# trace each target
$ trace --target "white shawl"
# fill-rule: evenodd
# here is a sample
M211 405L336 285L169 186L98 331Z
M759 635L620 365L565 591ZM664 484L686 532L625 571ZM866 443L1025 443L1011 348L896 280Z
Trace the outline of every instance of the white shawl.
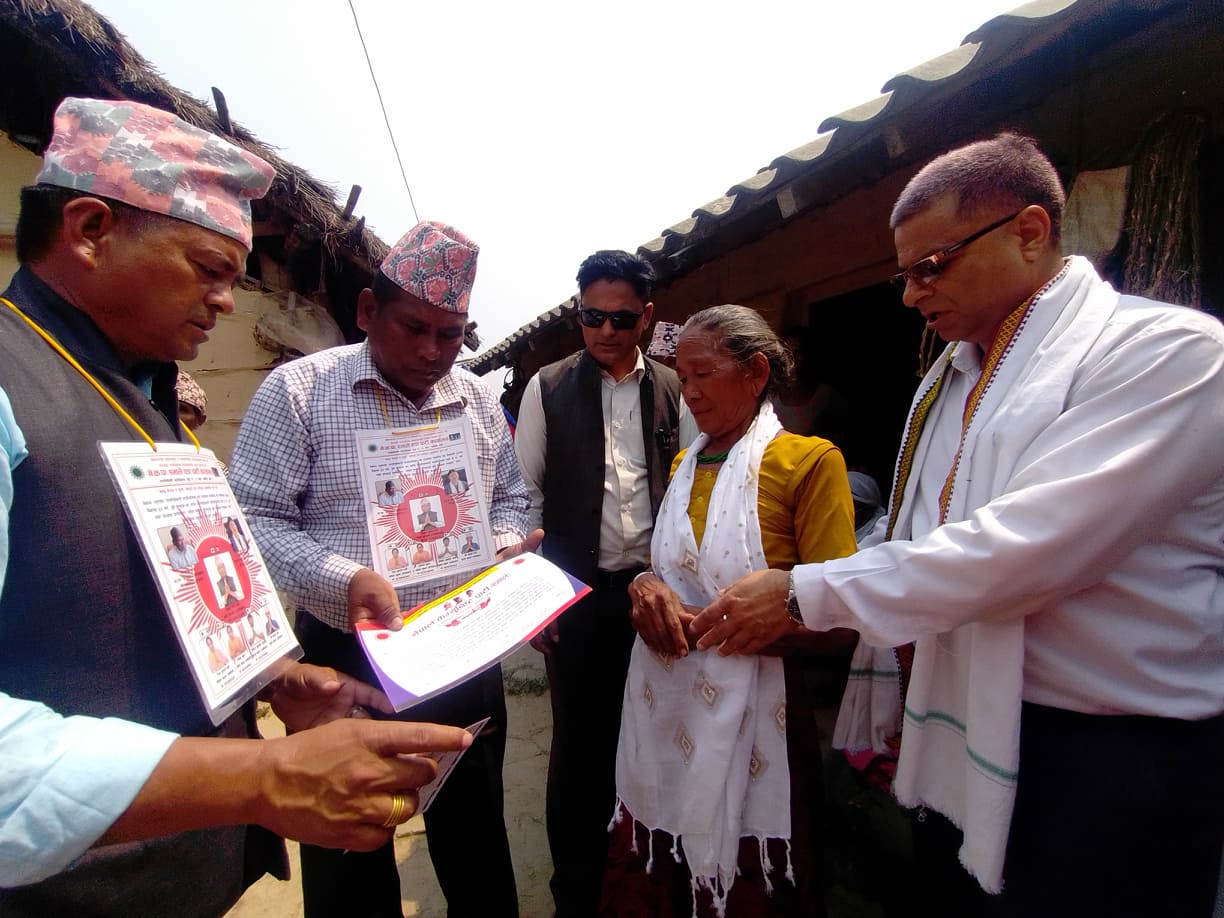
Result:
M1023 681L1025 621L975 622L918 642L906 702L904 732L894 788L899 801L906 806L926 805L948 816L965 834L959 859L988 893L1002 890L1004 858L1014 801L1019 763L1019 734ZM1005 491L1028 447L1062 413L1077 369L1116 308L1117 294L1099 278L1086 259L1072 257L1063 274L1033 303L966 431L945 521L959 522ZM914 496L920 475L911 473L900 503L893 539L910 539ZM944 373L952 355L950 346L934 365L918 389L921 395ZM932 434L928 428L918 441L913 468L921 469Z
M890 741L901 733L902 723L900 674L894 649L872 647L860 638L852 656L846 686L832 737L832 748L858 753L869 750L882 755L893 755Z
M710 889L720 916L735 877L740 838L758 838L768 890L770 865L765 852L767 838L790 839L790 789L785 732L785 686L781 659L761 656L720 657L716 651L693 651L683 659L664 658L652 652L639 637L634 644L625 691L616 767L618 800L638 823L670 834L683 851L693 878L694 901L698 887ZM703 607L745 574L767 567L761 541L757 504L759 469L765 448L782 428L767 402L720 469L710 500L703 543L698 549L688 513L697 455L709 440L704 433L690 446L667 491L655 525L651 549L654 572L687 603Z
M869 750L881 755L894 755L890 742L902 731L902 712L900 675L895 652L892 648L873 647L860 638L852 655L847 683L833 732L832 747L852 753L859 753ZM877 524L863 537L859 538L857 548L861 550L883 542L888 519L876 520Z

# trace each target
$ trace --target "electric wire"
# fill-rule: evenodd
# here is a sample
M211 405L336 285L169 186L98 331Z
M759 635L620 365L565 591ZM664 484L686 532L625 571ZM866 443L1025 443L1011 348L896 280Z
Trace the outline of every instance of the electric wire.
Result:
M347 0L350 8L361 45L384 119L385 123L414 215L414 222L420 222L414 199L406 174L398 147L368 50L352 0Z

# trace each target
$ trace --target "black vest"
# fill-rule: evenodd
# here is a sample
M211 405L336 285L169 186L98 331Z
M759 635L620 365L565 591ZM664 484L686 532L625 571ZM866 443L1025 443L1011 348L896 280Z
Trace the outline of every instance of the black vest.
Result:
M545 537L542 549L544 556L584 582L593 584L597 567L605 475L605 427L602 409L600 366L584 350L542 368L538 374L547 434L543 488L544 499L542 521ZM656 516L667 485L670 466L679 446L680 385L674 371L647 357L640 387L641 412L652 517Z
M251 736L250 711L233 716L219 731L209 721L151 575L97 448L98 441L137 440L138 435L73 368L8 308L0 304L0 386L7 392L30 454L13 472L14 496L9 528L10 554L0 606L0 692L42 702L64 715L115 716L187 735ZM215 915L225 911L248 883L278 862L266 836L248 847L246 827L183 834L152 842L92 849L74 868L39 884L0 892L0 915ZM179 439L174 365L154 368L152 401L129 379L112 347L91 320L60 298L27 269L20 270L5 295L58 340L157 441ZM257 849L259 865L248 868L246 859Z

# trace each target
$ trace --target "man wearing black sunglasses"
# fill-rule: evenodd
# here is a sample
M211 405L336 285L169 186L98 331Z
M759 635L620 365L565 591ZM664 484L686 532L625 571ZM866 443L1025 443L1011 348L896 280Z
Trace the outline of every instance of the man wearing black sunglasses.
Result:
M637 344L651 322L653 270L647 261L623 251L600 251L584 260L577 275L584 350L541 369L524 391L516 435L516 449L531 499L533 518L546 528L542 554L593 587L593 593L569 610L533 643L545 654L555 719L546 804L548 832L554 867L551 883L558 917L596 915L607 841L607 824L614 807L614 770L623 688L635 632L630 624L627 586L645 565L655 518L675 452L696 436L696 427L682 405L676 373L641 353Z
M1029 139L1005 134L940 156L910 181L891 214L905 299L949 345L918 389L900 456L891 513L849 558L745 577L692 622L703 646L750 654L792 628L855 628L868 646L856 665L865 671L899 670L904 704L872 723L838 724L847 749L887 751L872 727L903 725L894 789L903 805L926 807L913 825L925 883L914 902L948 915L1210 915L1224 829L1224 435L1224 333L1216 320L1197 311L1115 292L1083 257L1062 257L1059 241L1065 195L1055 168ZM851 683L842 714L874 707ZM899 647L881 661L869 647ZM877 685L873 698L899 697Z

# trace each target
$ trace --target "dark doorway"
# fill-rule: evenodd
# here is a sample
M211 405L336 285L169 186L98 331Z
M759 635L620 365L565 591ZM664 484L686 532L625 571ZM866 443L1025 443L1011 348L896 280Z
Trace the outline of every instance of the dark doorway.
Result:
M894 464L910 402L918 383L919 350L924 322L916 310L905 308L898 293L890 284L879 284L813 303L809 307L811 371L815 380L832 388L838 408L818 419L815 432L834 441L842 450L849 468L874 475L886 496L891 488Z

